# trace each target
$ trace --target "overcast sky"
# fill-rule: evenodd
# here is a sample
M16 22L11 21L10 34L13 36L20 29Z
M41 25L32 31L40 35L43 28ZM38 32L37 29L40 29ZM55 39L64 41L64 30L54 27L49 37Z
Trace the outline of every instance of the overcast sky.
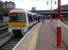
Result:
M2 0L3 1L12 1L16 3L16 7L19 8L26 9L30 10L32 7L36 7L37 10L46 10L50 9L51 5L51 1L50 3L51 0ZM56 0L52 0L53 2L52 3L52 8L53 6L52 10L53 9L57 8L57 0ZM61 0L61 5L63 5L68 4L68 1L66 0ZM56 1L56 5L55 2L55 1ZM48 1L48 6L47 4Z

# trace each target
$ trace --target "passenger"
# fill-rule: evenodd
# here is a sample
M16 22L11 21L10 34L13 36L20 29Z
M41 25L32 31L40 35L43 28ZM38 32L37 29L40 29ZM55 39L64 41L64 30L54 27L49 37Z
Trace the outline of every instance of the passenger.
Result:
M42 17L42 23L44 23L44 21L45 17Z
M38 22L40 22L40 18L38 17L37 21L38 19Z
M37 20L37 18L33 18L35 19L36 22Z

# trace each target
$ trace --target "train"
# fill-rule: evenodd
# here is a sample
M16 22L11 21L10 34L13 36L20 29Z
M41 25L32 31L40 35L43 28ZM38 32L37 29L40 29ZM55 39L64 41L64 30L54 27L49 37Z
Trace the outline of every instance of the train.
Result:
M40 22L42 16L35 13L33 13L29 11L22 9L12 9L14 10L10 10L8 14L9 18L8 27L8 31L11 32L12 35L17 37L21 37L25 35L25 31L26 33L27 31L29 28L29 27L38 22Z

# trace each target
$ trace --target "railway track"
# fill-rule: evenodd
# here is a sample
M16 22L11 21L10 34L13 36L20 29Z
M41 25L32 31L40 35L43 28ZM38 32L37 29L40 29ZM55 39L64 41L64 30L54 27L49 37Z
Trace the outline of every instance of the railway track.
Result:
M12 50L13 48L18 42L21 38L16 38L14 37L10 40L0 48L0 50Z
M12 49L15 45L20 39L21 38L17 38L13 37L12 39L12 35L8 32L8 27L7 23L0 23L0 50L11 50L11 47Z
M14 47L18 42L18 40L19 42L22 37L11 37L13 36L9 33L8 33L7 29L8 30L6 25L2 27L6 27L7 28L2 30L1 28L2 31L1 32L2 35L0 35L0 39L3 39L1 40L0 41L2 41L3 43L0 47L0 50L12 50ZM27 32L26 33L35 25L38 23L36 23L30 27L29 28ZM7 33L6 34L6 32L7 32ZM4 40L5 39L7 40ZM5 41L6 42L4 42L4 41ZM0 42L0 44L1 44L1 43Z

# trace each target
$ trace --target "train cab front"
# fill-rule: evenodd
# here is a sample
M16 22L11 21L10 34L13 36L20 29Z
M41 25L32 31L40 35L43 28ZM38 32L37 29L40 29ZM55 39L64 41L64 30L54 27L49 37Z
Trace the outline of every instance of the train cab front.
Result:
M26 30L26 22L9 22L9 32L10 32L15 36L23 36L25 34Z
M12 35L16 37L20 37L24 36L26 29L26 19L25 14L19 13L15 13L17 14L13 14L9 16L10 19L8 23L9 29L9 33L10 31Z

